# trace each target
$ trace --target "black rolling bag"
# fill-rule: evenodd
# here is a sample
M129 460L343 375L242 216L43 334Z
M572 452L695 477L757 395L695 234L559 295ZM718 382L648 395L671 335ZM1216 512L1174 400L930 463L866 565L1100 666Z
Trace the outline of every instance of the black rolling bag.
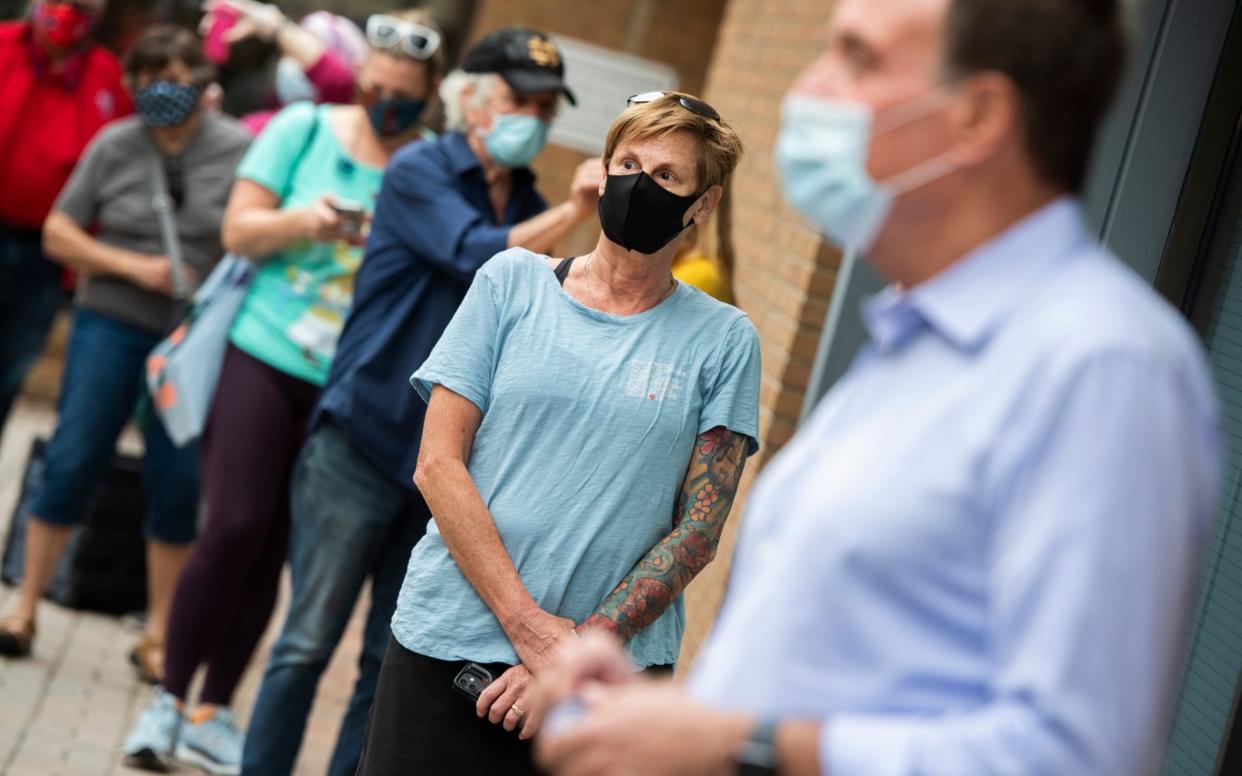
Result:
M140 459L118 454L102 486L90 501L84 524L75 528L67 550L46 593L46 597L65 606L115 614L144 610L146 606L146 569L143 527L145 513ZM11 585L18 584L23 577L25 537L29 513L43 485L47 440L37 438L32 445L0 565L0 579Z

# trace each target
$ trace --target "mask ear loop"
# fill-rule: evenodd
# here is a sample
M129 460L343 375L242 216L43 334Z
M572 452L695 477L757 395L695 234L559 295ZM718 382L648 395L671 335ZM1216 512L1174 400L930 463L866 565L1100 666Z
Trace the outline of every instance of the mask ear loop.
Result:
M948 87L942 85L931 91L917 96L886 110L875 118L874 135L879 136L908 125L946 107L955 97ZM945 151L904 171L876 183L894 198L921 188L957 169L957 165L950 159L951 152Z
M875 136L883 135L896 130L934 113L949 104L955 97L948 86L942 85L877 113L873 121L873 132Z
M951 153L946 151L905 171L876 184L888 191L891 196L898 197L921 188L942 177L951 173L957 169L957 165L949 158Z

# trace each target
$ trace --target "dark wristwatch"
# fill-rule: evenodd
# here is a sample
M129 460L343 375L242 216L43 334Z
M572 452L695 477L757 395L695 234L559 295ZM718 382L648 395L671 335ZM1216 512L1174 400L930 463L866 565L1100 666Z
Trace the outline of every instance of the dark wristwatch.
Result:
M747 740L735 756L736 772L737 776L777 776L776 725L775 721L761 721L754 727Z

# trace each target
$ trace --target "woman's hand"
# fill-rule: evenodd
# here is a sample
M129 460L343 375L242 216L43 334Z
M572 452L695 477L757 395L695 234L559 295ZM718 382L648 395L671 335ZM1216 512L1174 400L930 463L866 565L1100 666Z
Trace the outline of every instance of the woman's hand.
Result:
M523 665L527 666L533 673L538 674L554 662L559 647L565 639L576 639L575 623L571 620L557 616L533 606L520 616L508 635Z
M520 728L519 739L525 740L534 736L542 725L543 709L536 709L534 702L535 683L534 676L524 665L518 665L509 669L483 691L476 704L476 712L481 717L486 716L494 724L501 724L505 730L510 731Z
M156 256L133 254L126 270L125 278L135 285L146 290L171 297L175 289L171 259L166 256ZM187 266L183 268L186 283L192 286L197 282L197 278L191 268Z
M315 242L330 242L347 237L342 231L342 220L332 206L334 199L331 195L324 195L302 210L303 220L303 231L305 236Z
M172 261L166 256L134 256L127 270L126 278L135 285L145 290L169 296L173 293Z

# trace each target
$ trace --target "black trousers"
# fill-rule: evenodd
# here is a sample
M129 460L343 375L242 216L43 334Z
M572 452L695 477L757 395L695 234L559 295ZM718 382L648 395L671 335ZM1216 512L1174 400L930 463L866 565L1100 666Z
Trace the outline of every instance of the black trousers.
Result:
M466 663L437 660L407 650L391 637L380 671L357 776L532 776L538 773L532 762L531 741L520 741L517 734L476 715L473 701L452 687L452 681ZM487 663L484 667L497 679L510 665Z

